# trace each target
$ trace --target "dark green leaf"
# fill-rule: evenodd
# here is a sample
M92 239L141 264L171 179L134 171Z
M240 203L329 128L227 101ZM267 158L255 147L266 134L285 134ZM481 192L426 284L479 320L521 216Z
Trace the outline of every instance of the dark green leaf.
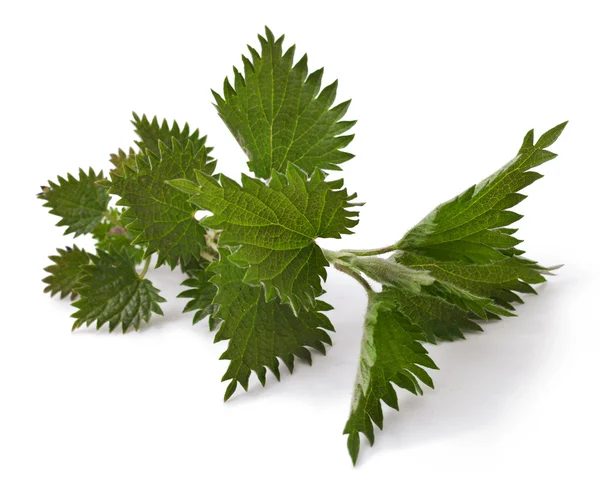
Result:
M105 187L100 186L96 182L103 179L103 173L96 174L91 168L87 174L80 168L78 179L69 174L66 179L59 176L58 183L49 182L49 187L45 187L38 196L46 202L43 206L51 208L50 213L62 217L57 226L67 226L66 234L72 233L76 236L92 232L101 221L106 210L110 199Z
M209 316L209 326L210 330L214 330L218 324L218 320L213 318L213 314L216 309L216 305L212 304L217 292L216 286L210 280L215 274L200 267L192 269L186 268L186 272L190 277L183 281L181 285L188 288L180 293L177 297L190 299L182 312L196 311L193 320L193 324L195 324L204 318Z
M206 136L201 137L198 129L190 133L190 128L187 122L181 130L179 126L175 120L171 127L164 118L160 124L156 116L150 121L144 114L141 118L134 112L132 122L135 128L136 133L140 139L136 144L144 155L148 149L156 156L161 155L159 144L163 143L169 147L172 145L173 140L177 141L184 149L190 141L192 150L195 154L203 149L207 155L213 148L205 146ZM207 156L202 169L208 174L213 174L216 163L212 157ZM128 156L131 157L131 150Z
M43 270L51 274L42 280L47 284L44 291L53 295L60 293L60 299L70 296L71 301L77 296L75 289L83 274L81 267L88 264L90 260L88 255L84 250L75 246L64 249L57 249L58 255L49 257L54 263Z
M332 308L327 304L318 300L315 308L310 310L301 310L297 316L292 309L277 299L267 302L262 287L251 286L243 282L245 271L231 262L227 251L222 251L221 261L210 266L209 271L217 275L212 279L219 290L214 302L219 306L216 316L222 321L214 341L229 340L228 347L221 359L229 360L230 364L222 380L231 380L225 395L226 401L234 392L239 382L246 391L251 372L255 372L261 383L265 385L267 368L280 380L279 358L292 373L295 356L310 362L311 354L307 346L325 354L325 344L331 345L331 340L326 330L333 331L333 327L323 312Z
M358 368L350 415L343 432L348 435L348 449L355 464L359 451L359 433L363 433L373 445L374 439L373 422L381 429L383 425L383 413L380 401L395 409L399 409L397 396L392 383L416 395L423 394L419 381L433 388L433 382L424 368L438 369L419 341L425 340L422 330L382 295L374 294L370 299L365 321Z
M120 325L125 333L131 325L137 331L143 321L148 322L153 312L162 315L162 311L158 303L165 301L149 280L140 278L136 272L134 260L124 252L119 253L115 252L109 253L99 249L96 255L90 255L92 263L83 267L85 274L80 280L77 290L81 297L74 305L78 310L71 316L76 319L73 326L73 331L85 324L89 326L96 322L97 329L108 322L110 332Z
M135 237L133 243L146 246L146 256L158 252L157 266L166 263L173 269L179 262L188 263L192 257L198 258L204 241L205 230L194 217L195 209L187 200L187 195L183 194L167 185L165 181L176 178L194 178L194 169L201 170L206 166L207 154L205 147L195 152L190 141L184 150L178 142L174 141L169 148L160 142L160 156L154 156L152 152L147 158L137 158L136 169L125 165L123 176L116 170L111 171L112 187L110 192L122 197L118 204L127 207L122 218L124 225Z

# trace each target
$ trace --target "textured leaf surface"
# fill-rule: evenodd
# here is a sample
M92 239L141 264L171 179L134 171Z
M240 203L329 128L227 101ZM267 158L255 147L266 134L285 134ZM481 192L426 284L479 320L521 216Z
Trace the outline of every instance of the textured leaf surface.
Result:
M73 331L85 324L89 326L96 322L97 329L108 322L110 332L120 325L125 333L130 326L137 330L143 321L148 322L153 312L162 315L162 311L158 303L165 301L149 280L140 278L136 272L134 260L125 253L109 252L98 250L96 255L90 255L92 263L83 267L85 274L80 280L77 290L81 297L74 305L78 310L71 316L76 319L73 326Z
M176 178L194 178L194 169L201 170L207 165L207 150L203 148L195 152L190 141L184 149L177 141L172 141L170 148L160 142L160 156L156 156L152 153L146 158L137 157L136 168L124 167L122 176L117 168L111 172L112 186L110 192L122 197L117 204L128 207L123 215L124 226L135 236L133 243L146 246L146 256L158 252L157 266L166 263L173 269L179 262L187 263L194 257L198 258L204 239L205 230L194 217L195 208L187 201L187 196L167 185L165 181ZM208 170L212 172L211 165Z
M519 191L543 176L530 170L557 156L545 149L554 143L567 123L563 123L543 134L534 145L532 129L525 137L522 145L516 157L500 170L477 185L470 188L455 198L439 206L407 233L397 246L401 250L414 252L443 260L454 260L479 263L496 260L519 253L514 247L521 242L512 236L517 230L506 228L523 216L509 210L526 198Z
M267 368L280 380L279 358L292 373L295 356L310 362L311 354L307 347L312 347L325 355L325 344L331 345L331 340L326 330L333 331L333 327L323 312L331 309L325 302L317 301L315 309L301 310L297 316L293 310L278 299L267 302L262 287L251 286L243 282L245 271L230 261L227 253L223 252L221 261L210 266L209 270L217 275L212 279L218 288L218 292L215 302L219 307L216 315L222 322L214 341L229 340L228 348L220 358L231 361L222 380L231 380L225 394L226 401L234 392L239 382L246 391L251 372L255 372L261 383L265 385Z
M106 210L110 199L106 189L95 182L103 179L102 172L96 174L91 168L87 174L80 168L78 179L68 173L67 178L58 177L58 183L49 182L49 187L45 187L39 197L47 202L43 206L51 208L50 213L62 217L57 226L67 226L66 234L74 233L75 236L92 232L101 221Z
M454 291L459 289L483 298L489 298L501 307L512 309L511 302L518 302L522 300L514 292L527 293L536 293L531 285L541 283L546 280L542 274L546 274L550 271L532 262L517 256L511 257L505 257L501 260L480 264L467 264L454 261L438 261L433 258L410 253L403 253L394 255L395 259L405 265L418 270L426 270L443 285L450 285Z
M356 382L352 402L350 415L343 432L348 435L348 449L355 464L360 446L359 433L363 433L369 440L370 444L374 444L374 435L373 422L381 429L383 425L383 413L380 401L395 409L399 409L397 396L392 384L416 394L422 394L421 382L433 388L433 381L423 368L437 368L419 341L425 340L422 330L408 319L402 312L386 301L385 296L377 295L370 299L365 321Z
M438 340L452 341L465 338L464 333L483 330L477 322L481 317L470 311L462 308L446 298L423 291L415 293L408 290L391 287L384 287L381 294L389 303L393 303L395 308L400 310L413 323L421 328L428 342L436 344Z
M314 305L316 297L322 293L321 281L326 275L325 268L328 263L319 247L314 242L317 237L338 238L356 224L357 213L348 210L355 195L349 196L340 181L325 182L323 173L317 170L310 179L297 167L290 165L285 176L276 172L268 186L261 181L243 175L242 186L224 176L220 176L220 181L201 173L197 175L197 185L187 181L171 181L172 185L191 195L190 201L202 209L210 211L215 215L204 220L202 224L215 229L223 229L218 243L236 248L230 259L240 266L247 267L244 278L245 282L254 285L265 284L267 301L278 295L296 310L302 305L309 307Z
M282 173L286 170L288 161L295 164L310 175L317 168L324 170L338 170L340 165L354 156L341 150L351 142L353 135L344 135L356 121L341 121L349 106L350 101L343 102L332 108L336 95L337 81L321 90L322 68L309 75L306 54L294 65L295 46L290 47L284 54L282 47L284 36L276 40L267 27L266 38L259 36L261 54L249 46L251 60L243 56L243 75L234 68L234 85L225 79L223 96L213 92L218 112L249 158L248 166L259 178L269 178L273 169Z
M74 245L65 249L57 249L58 255L50 256L53 264L43 269L50 274L42 281L48 285L43 290L53 296L59 292L61 299L69 296L73 300L77 295L75 289L83 274L82 266L87 265L90 261L88 253Z
M159 144L163 143L170 148L173 140L177 141L184 149L189 141L191 144L191 148L194 153L198 152L204 149L207 155L213 149L206 146L206 136L201 137L198 129L191 131L187 123L181 129L175 120L171 127L165 119L160 123L156 115L151 121L144 114L141 118L134 112L132 122L135 128L135 132L141 140L135 142L143 153L149 150L156 156L161 155ZM215 164L212 158L208 157L204 166L204 171L210 174L214 171ZM131 152L127 156L131 156ZM122 152L118 154L121 156Z

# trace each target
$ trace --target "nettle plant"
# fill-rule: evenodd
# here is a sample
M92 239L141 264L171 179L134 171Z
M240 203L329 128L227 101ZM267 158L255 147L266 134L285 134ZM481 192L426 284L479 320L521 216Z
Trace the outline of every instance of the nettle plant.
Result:
M277 40L267 27L265 37L259 36L261 53L249 46L250 57L243 56L243 74L234 68L233 84L225 78L222 94L214 93L217 111L247 155L251 176L243 175L241 184L215 171L216 162L199 131L133 114L138 147L112 155L112 169L107 177L92 170L52 182L38 194L70 235L91 234L96 241L94 253L72 245L51 256L45 291L75 300L73 331L83 325L137 330L161 310L162 296L145 276L153 256L157 266L180 267L187 275L180 297L189 299L184 311L194 311L193 324L206 317L217 341L229 341L222 358L230 362L223 379L229 382L224 396L227 401L239 384L246 390L253 371L264 387L268 368L279 381L281 360L292 372L295 357L311 363L311 348L324 354L334 328L325 313L332 307L321 299L328 266L350 275L366 290L368 302L349 419L344 429L353 463L358 457L361 433L374 443L374 424L383 428L382 402L397 410L396 386L420 395L422 384L434 388L426 369L437 369L423 344L464 338L464 332L481 331L480 322L515 315L513 303L522 303L521 294L536 293L531 285L541 283L552 270L524 257L511 225L523 217L510 209L527 197L518 192L542 176L532 169L557 156L545 149L556 141L567 123L556 126L535 141L533 131L528 132L515 158L495 173L434 210L393 245L371 250L325 250L315 242L320 238L340 238L358 224L356 195L347 193L341 180L328 181L325 171L336 170L354 156L343 150L354 137L347 133L356 121L342 120L351 102L335 103L337 81L321 89L322 68L309 74L306 55L294 64L294 46L283 52L283 36ZM213 214L196 220L199 209ZM375 292L367 278L383 285ZM111 208L111 196L120 198Z

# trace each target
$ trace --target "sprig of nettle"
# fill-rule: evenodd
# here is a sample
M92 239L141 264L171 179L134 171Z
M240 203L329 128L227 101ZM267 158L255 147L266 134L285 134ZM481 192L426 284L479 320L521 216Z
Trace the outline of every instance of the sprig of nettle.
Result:
M210 329L216 331L215 341L229 341L221 359L227 360L225 401L234 393L239 383L246 391L253 371L264 387L268 368L279 381L281 360L292 373L295 357L311 363L311 348L324 354L334 328L325 313L332 307L321 299L327 267L333 267L357 280L367 293L368 303L350 414L344 430L353 462L358 458L361 432L374 444L374 424L383 428L382 402L398 410L395 386L421 395L423 385L434 388L426 369L438 369L422 344L463 339L465 332L481 331L481 322L516 315L514 306L553 270L524 257L512 225L522 217L511 209L527 197L519 191L543 176L531 170L556 156L546 149L558 138L567 123L556 126L534 141L533 130L527 133L515 158L495 173L434 210L393 245L371 250L326 251L317 244L317 238L340 238L358 224L356 195L347 193L341 180L328 181L326 171L336 170L354 156L343 149L354 139L348 132L356 122L343 119L351 101L335 104L337 81L321 89L322 68L309 74L306 54L294 64L295 46L283 50L283 35L277 40L267 27L265 37L259 36L261 53L249 46L250 57L243 56L243 73L234 68L233 83L225 79L222 93L213 92L218 113L247 155L251 176L243 175L241 184L215 171L216 162L200 131L133 114L137 147L112 155L112 169L107 177L90 169L46 185L39 195L67 229L65 234L91 234L96 241L94 253L72 245L51 256L45 291L75 300L73 331L83 325L137 330L155 314L162 314L159 304L164 301L146 275L153 256L157 266L180 267L187 275L180 297L189 299L184 311L194 311L193 324L207 317ZM213 215L197 220L197 210L209 211ZM381 291L374 290L368 279L382 284ZM110 208L112 195L121 198Z

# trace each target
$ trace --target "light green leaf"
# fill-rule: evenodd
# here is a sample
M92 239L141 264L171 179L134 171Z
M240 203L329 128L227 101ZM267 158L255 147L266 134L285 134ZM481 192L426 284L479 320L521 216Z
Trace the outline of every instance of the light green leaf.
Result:
M85 324L89 327L95 322L98 329L108 322L110 332L120 325L124 333L131 327L137 330L143 321L148 322L153 312L162 315L162 311L158 303L165 301L149 280L140 278L136 272L134 260L124 252L120 253L115 252L109 253L98 249L97 255L90 255L92 263L83 267L85 274L80 280L76 290L82 297L73 304L78 310L71 316L76 319L73 326L73 331Z
M203 225L216 229L224 229L219 239L219 245L228 245L235 249L230 259L239 266L246 268L243 282L253 285L263 284L266 289L266 297L268 301L278 295L284 303L288 303L297 311L301 304L308 308L314 306L316 297L322 293L321 279L325 279L327 262L321 249L315 243L316 238L339 238L341 234L348 234L356 222L357 213L348 210L355 195L349 196L340 181L325 182L323 173L318 170L309 179L301 170L290 164L285 176L275 172L269 186L260 181L243 175L242 186L221 174L219 180L202 173L197 174L197 185L187 181L183 187L181 181L170 183L182 191L189 192L195 190L197 194L190 197L190 201L201 209L211 211L214 215L201 221Z
M225 394L225 401L235 392L238 382L246 391L251 371L256 374L264 387L267 367L280 380L279 358L292 373L294 365L294 355L311 363L311 354L307 346L325 354L325 344L331 345L331 339L326 331L334 331L333 326L322 312L332 309L329 305L321 301L317 301L314 309L301 310L297 316L292 309L276 298L268 303L265 299L263 288L249 285L243 282L245 271L229 260L229 254L223 249L220 262L211 264L209 271L217 275L212 279L219 290L214 303L219 305L215 316L222 321L214 341L229 340L228 347L220 358L231 362L222 380L231 380Z
M102 172L97 174L90 168L87 174L80 168L78 179L68 173L67 179L58 176L58 183L49 181L49 187L44 187L38 197L45 201L44 207L51 208L50 213L62 217L57 226L67 226L66 234L74 233L75 236L92 232L101 221L106 210L110 199L105 187L96 183L104 178Z
M261 54L249 46L251 60L243 56L244 75L234 68L234 86L225 78L223 96L213 92L219 114L249 158L248 167L258 178L269 178L273 170L285 172L289 161L310 175L318 168L324 170L338 170L340 164L352 158L352 154L342 151L351 141L354 135L343 135L354 125L356 121L341 121L349 106L350 101L343 102L332 108L336 96L337 82L332 83L321 91L322 68L309 75L306 54L294 65L295 46L290 47L284 54L282 48L284 36L276 40L270 30L266 27L266 38L259 36Z
M348 449L354 464L356 462L360 448L359 433L363 433L373 445L374 441L373 422L381 429L383 425L383 413L380 401L395 409L399 409L397 396L392 384L416 394L423 394L419 381L433 388L433 381L423 368L438 369L435 364L428 355L426 349L418 342L426 340L422 330L414 324L398 309L388 302L386 297L378 294L373 294L370 298L365 321L358 368L350 415L343 432L348 435Z
M57 249L58 255L49 257L53 262L53 264L43 269L51 275L44 278L43 282L49 285L43 290L53 296L59 292L61 299L69 296L72 301L77 295L75 289L83 275L82 266L87 265L90 261L88 253L74 245L73 247L67 247L64 249Z
M111 171L112 186L110 192L121 197L117 204L127 207L122 217L124 227L135 236L133 243L146 246L146 256L158 252L157 266L166 263L173 269L179 262L188 263L193 257L198 259L204 240L205 230L194 217L195 209L187 200L188 196L167 185L166 181L177 178L194 178L194 169L201 170L207 165L207 153L204 147L195 152L191 140L184 149L177 141L173 141L169 147L159 143L160 157L150 152L147 158L137 157L136 168L124 166L122 175L118 170Z

